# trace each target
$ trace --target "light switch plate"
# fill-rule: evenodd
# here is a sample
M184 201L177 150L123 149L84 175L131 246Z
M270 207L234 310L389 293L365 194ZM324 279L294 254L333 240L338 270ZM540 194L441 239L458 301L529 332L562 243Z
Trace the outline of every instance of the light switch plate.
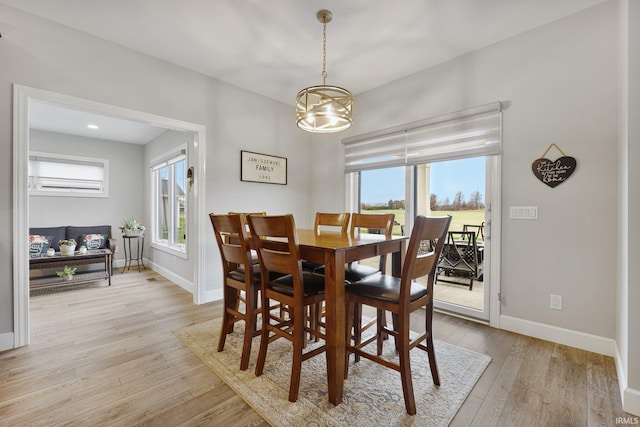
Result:
M510 219L530 219L528 220L538 219L538 206L510 206Z

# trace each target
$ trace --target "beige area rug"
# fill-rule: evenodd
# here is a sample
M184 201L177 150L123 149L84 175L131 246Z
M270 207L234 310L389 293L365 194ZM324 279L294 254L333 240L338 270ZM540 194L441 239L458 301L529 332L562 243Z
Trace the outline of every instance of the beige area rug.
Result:
M257 378L254 374L260 337L254 338L249 368L246 372L238 370L242 345L242 322L237 324L233 334L228 335L223 353L216 351L221 319L217 319L188 327L175 333L201 360L268 422L274 426L422 426L444 426L448 425L489 363L490 357L436 340L435 346L441 383L440 388L433 385L426 352L416 349L411 352L412 372L414 391L418 413L413 417L406 414L399 373L364 359L354 365L352 355L348 378L345 383L343 404L335 406L328 402L327 394L326 363L324 355L319 355L303 363L299 395L297 403L288 402L288 397L291 363L291 344L283 338L270 344L263 375ZM385 342L384 354L395 359L392 339Z

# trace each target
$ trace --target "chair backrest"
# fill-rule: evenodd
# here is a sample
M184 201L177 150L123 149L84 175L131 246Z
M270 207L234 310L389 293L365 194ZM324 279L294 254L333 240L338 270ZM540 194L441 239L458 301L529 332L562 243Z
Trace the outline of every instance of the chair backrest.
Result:
M274 272L282 274L291 274L294 279L294 294L302 296L302 263L300 257L300 250L293 214L274 216L248 216L248 221L251 233L252 246L258 251L261 267L263 283L268 283L269 272Z
M211 213L209 215L220 252L222 260L225 277L239 265L251 266L251 252L247 232L240 214L218 215ZM245 268L245 270L250 272L252 268Z
M450 268L461 271L470 271L477 274L478 264L478 248L476 238L476 233L473 231L448 231L448 238L442 253L441 260L441 267L446 268Z
M444 245L447 238L447 233L451 220L451 216L428 217L422 216L417 216L415 220L414 225L409 242L402 271L401 281L400 300L408 302L409 298L411 283L414 280L428 275L427 286L427 292L431 299L433 296L433 286L437 264Z
M484 239L484 220L480 225L472 224L464 224L463 227L463 231L467 232L468 231L473 231L476 233L476 237L480 239Z
M321 227L325 226L332 227L339 227L342 234L346 234L349 226L350 213L327 213L317 212L315 218L314 231L317 235L321 231Z
M233 215L240 215L242 223L246 225L247 225L247 229L248 231L248 227L247 216L252 215L265 216L267 212L239 212L229 211L228 214Z
M370 234L383 234L387 238L391 238L395 215L393 214L365 214L353 213L351 216L351 222L350 233L352 237L355 237L358 231L362 229L367 229Z

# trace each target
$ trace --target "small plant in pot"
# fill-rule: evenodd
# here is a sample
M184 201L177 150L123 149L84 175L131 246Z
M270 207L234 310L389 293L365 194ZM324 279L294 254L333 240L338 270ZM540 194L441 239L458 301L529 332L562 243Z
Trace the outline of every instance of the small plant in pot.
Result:
M64 240L60 240L59 245L61 254L64 255L73 255L77 244L75 240L73 239L66 239Z
M77 268L71 268L65 265L63 269L64 270L58 271L56 272L57 276L64 278L64 280L70 281L72 280Z
M124 219L121 227L120 228L126 236L139 236L143 234L145 230L145 228L139 221L132 217Z

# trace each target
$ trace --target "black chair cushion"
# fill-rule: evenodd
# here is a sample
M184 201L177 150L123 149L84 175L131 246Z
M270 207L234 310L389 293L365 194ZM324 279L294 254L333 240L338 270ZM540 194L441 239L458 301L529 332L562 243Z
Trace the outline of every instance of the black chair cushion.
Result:
M357 263L349 263L345 268L345 281L348 283L353 283L361 280L367 277L380 273L380 270L372 267ZM322 266L319 268L312 271L317 274L324 275L326 267Z
M229 272L229 277L233 279L241 282L245 282L245 268L241 265L236 270ZM261 272L259 264L255 264L251 267L253 267L253 274L255 282L259 283L261 279Z
M379 269L358 263L349 263L345 268L345 281L352 283L357 282L366 278L374 275L380 273Z
M304 297L324 293L324 276L318 275L307 271L303 271L303 277ZM293 275L285 275L270 282L269 284L270 288L278 292L288 295L293 295Z
M324 264L309 261L303 260L302 262L302 266L303 270L312 272L316 272L320 274L324 271ZM322 268L322 272L318 272L321 270Z
M353 283L346 287L346 292L356 295L364 296L383 301L395 303L399 303L400 278L392 276L380 274L376 274L357 282ZM410 300L413 301L427 295L427 288L412 281L410 292Z

